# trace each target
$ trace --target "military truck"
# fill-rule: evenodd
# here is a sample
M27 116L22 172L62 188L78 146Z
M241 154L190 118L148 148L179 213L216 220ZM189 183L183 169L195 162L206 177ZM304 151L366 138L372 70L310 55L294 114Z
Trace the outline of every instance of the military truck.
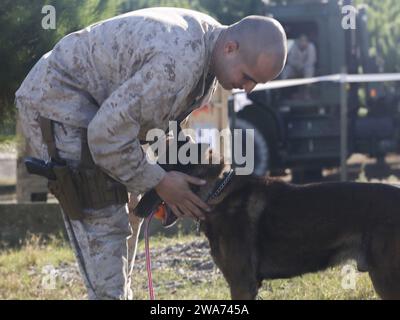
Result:
M247 97L251 103L246 106L237 113L236 127L241 128L255 127L256 140L256 166L258 171L269 170L272 175L281 173L284 168L292 169L293 180L298 181L319 180L323 168L338 167L340 159L340 84L331 82L322 82L311 85L309 98L305 98L301 93L305 86L251 92ZM377 59L370 56L369 34L367 28L367 11L365 7L357 7L356 29L343 29L342 24L344 16L341 9L345 5L353 5L352 1L301 0L296 2L290 1L285 4L276 4L272 2L265 5L263 14L274 17L282 23L287 34L289 48L299 36L304 34L316 46L317 56L315 76L337 74L345 70L348 74L377 73L381 70ZM400 98L393 87L382 83L347 84L348 124L348 156L354 153L360 153L377 158L380 162L388 153L399 152L399 122Z

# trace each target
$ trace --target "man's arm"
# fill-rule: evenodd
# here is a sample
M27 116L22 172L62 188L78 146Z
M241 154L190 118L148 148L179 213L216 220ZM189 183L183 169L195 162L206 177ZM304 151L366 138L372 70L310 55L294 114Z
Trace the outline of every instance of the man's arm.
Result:
M155 124L167 121L175 103L182 103L176 99L181 99L177 93L184 89L185 84L191 86L188 72L182 72L182 68L175 67L179 62L165 54L154 57L147 63L131 78L114 91L111 95L101 106L95 117L91 121L88 128L88 143L95 163L101 167L110 175L125 185L130 193L141 194L154 187L163 200L167 202L178 216L187 215L195 217L204 217L200 209L207 210L208 206L190 191L189 183L199 185L203 184L202 180L176 172L165 172L159 165L148 162L138 139L141 121L155 119Z
M307 59L305 63L305 67L309 67L307 68L313 67L315 66L317 57L316 56L316 49L314 44L310 42L307 49Z
M120 182L127 186L128 191L138 194L142 193L156 186L165 175L164 170L159 166L148 162L139 142L138 136L142 119L153 118L155 123L161 123L156 118L168 118L176 99L176 94L181 87L181 83L186 80L179 74L174 74L175 71L168 56L163 57L157 54L129 79L116 90L104 101L99 110L88 126L88 142L95 163Z
M296 43L292 46L292 47L288 55L287 64L297 69L301 68L303 65L303 61L302 61L300 52L298 47Z

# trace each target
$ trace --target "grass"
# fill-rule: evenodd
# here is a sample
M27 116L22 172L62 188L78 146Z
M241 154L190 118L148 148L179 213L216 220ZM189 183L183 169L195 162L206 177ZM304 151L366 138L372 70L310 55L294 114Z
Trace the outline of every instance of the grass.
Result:
M57 238L44 242L37 237L33 237L20 248L0 250L0 299L86 299L86 292L82 282L78 277L67 279L57 276L53 287L49 288L46 281L48 273L44 272L50 267L60 268L74 265L75 261L72 251L67 243ZM297 300L303 299L310 300L343 300L356 299L361 300L377 299L370 280L367 273L354 273L355 288L347 289L342 288L345 277L341 266L326 271L285 280L264 281L263 285L259 293L259 298L266 300L282 299ZM161 300L170 299L193 299L197 300L218 299L230 299L229 289L221 274L215 271L211 272L199 282L188 276L193 271L185 261L180 261L177 266L153 270L153 276L156 298ZM152 249L161 249L166 247L198 240L199 236L191 235L178 235L174 237L152 237L151 242ZM133 287L135 299L148 299L147 284L147 275L144 269L133 273ZM17 141L15 136L0 135L0 152L15 148ZM398 183L398 177L392 176L380 182ZM368 182L363 169L357 181L362 182ZM138 248L138 252L143 252L145 242L141 241ZM157 261L157 256L153 258L153 263Z
M85 290L81 281L57 278L54 287L50 289L43 285L44 277L43 268L49 265L56 267L74 264L74 257L68 245L63 241L54 239L43 244L38 238L34 237L19 249L11 249L0 252L0 299L82 299L86 297ZM367 274L356 274L356 289L343 289L342 284L343 280L342 267L338 267L319 273L311 274L287 280L264 281L262 288L259 293L260 299L270 300L277 299L289 299L293 300L306 299L377 299ZM219 272L210 272L208 277L199 283L183 277L187 273L193 272L182 262L179 267L158 269L153 270L153 276L156 298L161 300L168 299L194 299L198 300L217 299L229 299L229 293L228 286ZM173 238L159 237L152 237L151 242L152 249L159 249L179 243L189 242L200 238L194 235L186 236L179 235ZM145 270L141 272L135 272L133 276L134 294L135 299L148 299L147 286L147 276ZM141 241L137 252L142 252L145 244ZM158 258L153 257L153 263Z
M16 135L4 135L0 134L0 152L15 152L17 145L18 139Z
M15 141L16 137L15 135L1 135L0 133L0 144L9 143Z
M73 263L74 260L73 253L65 242L55 239L51 240L44 244L36 237L32 237L22 248L6 250L0 252L0 299L80 299L85 298L86 294L82 283L66 283L61 279L57 279L55 289L49 289L46 285L46 280L44 270L45 266L52 265L56 267L66 263Z

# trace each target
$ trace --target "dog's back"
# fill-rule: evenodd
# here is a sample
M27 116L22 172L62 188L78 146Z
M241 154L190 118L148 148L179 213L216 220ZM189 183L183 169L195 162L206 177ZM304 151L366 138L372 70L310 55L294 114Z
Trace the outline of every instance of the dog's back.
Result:
M266 180L243 178L215 209L214 218L209 221L206 234L209 239L214 257L230 285L232 294L238 298L252 296L262 279L285 278L321 270L336 264L345 259L365 259L375 287L380 295L385 298L399 297L400 285L386 284L387 279L399 281L400 271L400 189L388 185L360 183L321 183L298 186L271 179ZM388 272L392 275L388 278L384 275ZM245 272L247 277L238 276ZM382 259L390 262L380 263Z

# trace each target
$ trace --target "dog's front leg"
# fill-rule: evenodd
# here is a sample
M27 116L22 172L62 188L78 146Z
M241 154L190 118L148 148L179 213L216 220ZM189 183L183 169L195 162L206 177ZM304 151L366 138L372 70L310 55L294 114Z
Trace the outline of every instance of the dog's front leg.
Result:
M217 241L220 242L216 245L211 243L211 249L214 260L222 272L230 288L231 296L232 300L254 300L257 296L259 285L259 281L257 281L257 265L254 248L244 234L237 233L236 237L230 239L222 234Z
M252 284L246 283L248 284L240 285L234 284L230 286L231 295L231 299L234 300L255 300L257 295L258 290L255 285L253 286Z

